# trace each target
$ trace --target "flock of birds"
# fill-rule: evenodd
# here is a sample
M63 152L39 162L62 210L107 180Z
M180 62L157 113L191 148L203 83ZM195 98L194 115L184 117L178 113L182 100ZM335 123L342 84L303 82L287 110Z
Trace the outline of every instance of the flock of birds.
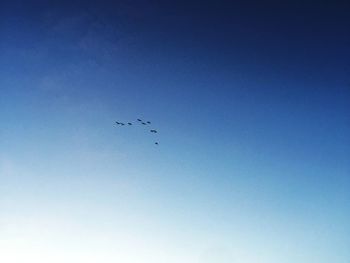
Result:
M137 123L143 125L149 125L152 123L149 121L144 121L140 119L137 119ZM127 123L116 121L115 123L118 125L123 126L127 124L129 126L133 125L133 123L131 122L127 122ZM154 129L150 129L151 134L152 133L156 133L154 134L158 133L158 131ZM159 145L159 144L157 141L153 144L158 145Z

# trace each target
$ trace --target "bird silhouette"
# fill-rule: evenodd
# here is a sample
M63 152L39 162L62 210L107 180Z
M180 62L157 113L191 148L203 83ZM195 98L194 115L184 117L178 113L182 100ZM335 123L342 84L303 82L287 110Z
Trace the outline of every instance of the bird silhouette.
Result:
M125 125L130 126L136 123L134 122L124 122L116 121L114 122L118 125L125 126ZM144 121L140 119L137 119L138 122L143 125L150 125L151 123L151 121ZM158 133L158 131L154 129L150 129L152 130L148 130L152 133ZM159 145L159 142L154 142L155 145Z

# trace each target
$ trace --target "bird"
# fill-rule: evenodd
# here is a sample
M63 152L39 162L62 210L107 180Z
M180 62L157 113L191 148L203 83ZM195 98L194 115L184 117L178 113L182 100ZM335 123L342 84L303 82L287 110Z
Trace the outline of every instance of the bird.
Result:
M125 125L130 126L136 123L137 122L124 122L116 121L114 122L118 125L125 126ZM151 121L144 121L141 119L136 119L140 124L145 125L150 125L151 127ZM153 129L148 130L152 133L158 133L158 131L154 129ZM159 145L159 142L154 142L155 145Z

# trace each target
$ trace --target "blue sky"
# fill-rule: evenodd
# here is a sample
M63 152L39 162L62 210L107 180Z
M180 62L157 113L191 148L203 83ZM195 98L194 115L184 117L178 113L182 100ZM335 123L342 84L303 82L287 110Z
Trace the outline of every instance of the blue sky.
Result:
M198 4L194 1L176 3L144 1L54 3L34 2L27 4L19 1L1 5L0 82L1 87L0 106L0 261L5 263L40 262L192 262L244 262L348 262L350 257L349 158L350 154L349 89L349 29L348 6L339 4L273 3ZM155 137L141 126L117 127L114 120L133 121L137 118L149 119L160 132L156 136L160 146L154 146Z

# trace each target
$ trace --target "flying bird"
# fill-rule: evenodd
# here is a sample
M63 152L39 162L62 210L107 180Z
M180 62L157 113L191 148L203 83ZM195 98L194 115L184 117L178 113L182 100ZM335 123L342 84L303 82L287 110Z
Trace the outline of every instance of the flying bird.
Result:
M116 121L114 122L118 125L125 126L125 125L130 126L136 123L134 122L127 122L123 123L123 122ZM137 119L138 122L143 125L150 125L151 123L151 121L144 121L140 119ZM154 129L150 129L152 130L148 130L152 133L158 133L158 131ZM159 145L159 142L154 142L155 145Z

